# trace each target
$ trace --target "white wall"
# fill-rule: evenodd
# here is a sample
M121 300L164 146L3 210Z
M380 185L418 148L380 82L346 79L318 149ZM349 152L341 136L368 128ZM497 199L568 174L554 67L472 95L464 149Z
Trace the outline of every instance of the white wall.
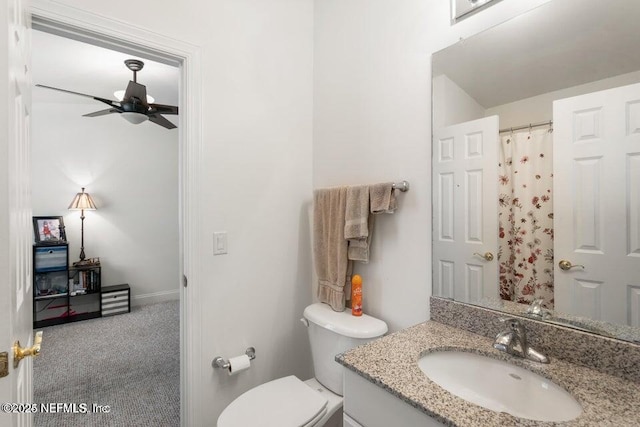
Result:
M85 253L87 258L99 257L102 265L102 286L127 283L131 286L132 303L146 303L179 298L178 203L178 133L147 122L136 126L115 115L92 118L82 117L83 114L101 109L99 104L74 104L34 103L32 118L32 200L34 215L59 215L64 217L69 248L69 261L73 262L79 260L81 219L79 212L66 209L73 197L84 186L97 205L97 211L85 211Z
M565 98L636 83L640 81L640 72L633 72L589 83L560 90L517 101L499 106L493 107L486 110L486 116L499 115L500 119L500 128L516 127L532 123L542 122L551 120L553 116L553 101Z
M433 78L432 84L433 112L433 118L432 123L433 129L439 129L447 126L477 119L485 116L485 108L463 90L449 78L445 75L441 75Z
M548 121L552 119L553 110L552 105L555 100L576 96L640 82L640 72L632 72L626 74L555 91L493 107L485 108L463 90L445 74L433 78L432 86L433 96L433 129L495 115L500 117L500 128L516 127L527 124Z
M314 187L355 184L406 179L413 185L409 193L400 195L400 205L396 215L379 217L373 239L371 264L355 266L363 277L364 310L385 320L393 331L428 319L428 299L431 294L431 149L431 83L430 54L460 40L549 0L524 2L504 1L455 25L450 26L449 5L447 1L427 2L420 0L320 0L315 2L314 57L314 126L313 181Z

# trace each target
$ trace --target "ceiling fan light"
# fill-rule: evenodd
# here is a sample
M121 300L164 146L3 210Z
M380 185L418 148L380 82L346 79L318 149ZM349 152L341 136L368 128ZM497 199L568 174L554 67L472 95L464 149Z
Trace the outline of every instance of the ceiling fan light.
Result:
M124 112L120 114L124 119L133 124L138 124L142 123L147 120L148 120L148 116L144 114L133 112Z
M121 102L123 99L125 94L125 90L119 90L114 92L114 95L117 100ZM147 94L147 103L150 104L154 103L155 101L155 99L151 96Z

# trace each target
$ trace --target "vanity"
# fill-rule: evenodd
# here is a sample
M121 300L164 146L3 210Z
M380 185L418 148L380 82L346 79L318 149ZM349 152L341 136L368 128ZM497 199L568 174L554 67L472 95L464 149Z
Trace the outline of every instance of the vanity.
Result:
M456 396L429 379L419 367L419 359L431 352L454 351L469 352L500 360L547 378L570 394L582 408L582 413L574 419L561 423L568 426L640 425L640 410L637 406L640 396L640 346L525 318L521 318L530 334L531 343L549 355L551 363L545 364L514 357L493 348L495 332L505 328L498 320L505 313L432 297L432 320L395 333L337 356L336 361L345 367L345 398L344 402L345 426L353 427L422 426L534 426L557 425L552 422L537 421L487 409ZM496 380L495 387L501 387L501 381Z

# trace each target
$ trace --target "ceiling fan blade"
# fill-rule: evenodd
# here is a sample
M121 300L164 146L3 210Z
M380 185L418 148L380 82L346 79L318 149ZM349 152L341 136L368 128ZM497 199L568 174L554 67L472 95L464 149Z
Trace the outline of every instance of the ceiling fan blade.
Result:
M124 95L123 102L129 102L132 98L136 98L141 102L139 103L145 106L148 106L146 88L146 86L133 81L130 81L127 87Z
M114 101L99 97L72 91L64 89L48 86L40 84L36 84L35 86L66 93L72 94L89 98L102 102L110 106L115 108L119 107L119 103Z
M177 127L171 122L170 121L159 114L149 114L148 116L150 121L164 127L168 129L173 129Z
M169 105L160 104L152 103L154 104L149 104L149 108L150 108L152 113L168 114L172 114L177 115L178 113L178 107Z
M113 113L121 113L121 111L115 108L109 108L111 109L107 109L98 111L92 113L84 114L83 117L96 117L105 115Z

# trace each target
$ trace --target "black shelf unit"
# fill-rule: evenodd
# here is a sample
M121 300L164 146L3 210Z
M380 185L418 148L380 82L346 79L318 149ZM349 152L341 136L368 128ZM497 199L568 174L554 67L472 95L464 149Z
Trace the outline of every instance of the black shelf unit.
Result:
M85 320L87 319L101 317L101 268L99 264L93 265L73 266L69 267L69 286L70 290L69 299L69 309L70 317L74 320Z
M101 316L101 268L99 264L69 267L67 242L51 245L33 245L33 321L34 328L42 327L99 317Z

